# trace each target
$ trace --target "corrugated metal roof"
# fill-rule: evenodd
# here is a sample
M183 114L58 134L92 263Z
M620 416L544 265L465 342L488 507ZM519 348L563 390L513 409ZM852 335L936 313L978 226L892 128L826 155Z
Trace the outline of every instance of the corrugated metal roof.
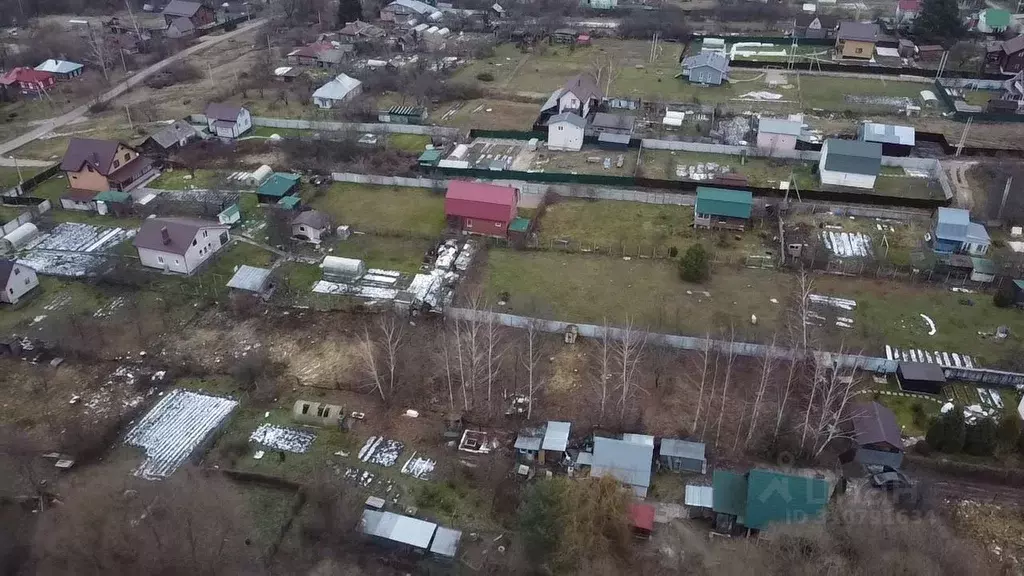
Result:
M800 135L802 128L802 122L799 122L785 119L769 118L760 118L758 125L758 132L761 133L779 134L796 136Z
M725 470L716 470L713 475L713 508L715 512L729 514L742 518L746 509L747 487L747 479L745 475Z
M543 438L539 437L527 436L520 434L515 441L514 448L519 450L538 451L541 449Z
M78 63L64 60L48 59L36 67L34 70L59 74L66 74L71 73L79 69L83 68L83 65Z
M593 453L589 452L580 452L576 459L576 465L579 466L587 465L588 466L592 466L593 462Z
M551 94L542 106L541 110L542 112L552 108L555 108L558 104L559 99L564 92L564 88L558 88Z
M714 490L712 486L705 486L685 485L684 504L689 507L712 508L714 504L713 496Z
M282 173L276 172L262 184L258 187L258 194L269 196L283 197L295 186L299 183L300 176L296 174Z
M723 73L728 72L728 60L724 55L714 52L704 52L694 56L688 57L683 60L683 68L690 69L705 67L709 67Z
M644 489L649 488L653 455L653 446L645 446L631 443L621 440L599 437L595 437L593 462L591 474L595 478L610 475L627 484Z
M510 223L508 229L515 232L526 232L529 228L530 220L527 218L521 217L517 217Z
M753 202L752 193L746 190L735 190L707 187L697 187L696 211L701 214L739 218L750 218Z
M975 273L988 275L995 274L996 268L993 261L985 258L972 257L971 259L973 266L973 270Z
M693 442L679 439L669 438L664 438L661 442L659 454L665 456L685 458L704 461L706 458L706 448L704 443Z
M434 536L433 542L430 546L430 552L436 554L446 557L454 558L457 552L462 533L461 531L448 528L442 526L438 526Z
M586 124L586 120L577 114L570 112L564 112L553 116L549 119L548 124L549 126L564 122L568 123L580 128L585 128Z
M940 207L937 213L935 236L940 239L958 242L964 242L967 236L968 228L970 224L970 216L968 211L964 209Z
M339 74L339 75L316 90L311 97L327 100L343 100L354 90L358 89L362 84L360 80L351 77L346 74Z
M125 439L125 444L143 448L147 457L136 470L134 475L149 479L156 479L169 476L189 457L192 452L230 413L237 405L236 400L202 394L175 388L163 398L134 426Z
M893 412L888 408L877 402L855 404L850 411L855 440L860 445L874 444L885 441L895 448L903 449L903 442L901 436L901 429Z
M870 142L875 142L913 146L915 145L916 133L914 127L866 122L860 127L860 135L862 140Z
M232 277L227 284L228 287L252 292L260 292L264 289L271 274L271 270L242 264Z
M826 140L823 149L825 156L824 169L837 172L877 176L880 172L882 151L881 144L874 142L869 142L831 138Z
M604 132L599 135L598 140L600 142L606 142L610 143L628 145L631 139L630 134L625 134L606 132Z
M395 105L391 107L388 112L390 114L406 116L422 116L424 108L420 107Z
M542 450L564 451L567 446L571 428L571 423L562 421L548 421L542 445Z
M974 222L970 222L967 227L966 240L975 243L984 243L986 244L990 242L990 237L986 229L982 224Z
M830 491L829 483L824 479L784 474L772 471L753 469L748 474L745 521L743 525L755 529L764 529L771 523L791 523L812 520L820 515L829 501Z
M364 510L362 520L360 524L360 531L366 534L405 544L426 550L429 546L437 526L436 524L415 518L388 512L383 512L372 510Z
M630 443L654 447L654 436L642 434L628 433L622 433L622 440Z

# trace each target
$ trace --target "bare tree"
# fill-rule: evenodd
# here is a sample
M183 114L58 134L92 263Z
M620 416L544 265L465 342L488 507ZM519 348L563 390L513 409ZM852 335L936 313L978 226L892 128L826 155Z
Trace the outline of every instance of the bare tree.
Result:
M493 386L499 374L504 350L498 325L496 321L494 313L489 313L484 328L484 344L486 352L486 381L487 385L486 400L488 412L490 413L492 409L492 394Z
M611 89L611 85L619 75L619 71L612 56L603 52L599 52L594 58L591 63L591 72L595 78L595 82L599 88L603 80L605 84L604 89L604 94L609 94Z
M758 415L762 401L764 397L768 382L771 375L774 370L777 360L774 354L778 351L775 346L777 334L773 334L772 340L770 345L762 359L762 370L754 400L751 418L744 446L748 448L757 423Z
M631 318L627 316L624 327L620 329L621 337L616 346L616 357L618 361L618 380L617 389L619 396L620 422L624 420L628 405L638 389L642 390L636 382L636 373L648 336L647 332L636 329Z
M850 437L846 425L851 418L848 406L858 392L857 366L847 367L840 366L838 360L832 359L830 354L819 353L816 357L816 363L825 365L816 368L815 387L821 388L817 394L818 402L813 408L817 413L817 423L809 426L813 441L810 453L815 458L835 439ZM837 356L844 354L841 346ZM809 424L805 420L805 427Z
M44 510L47 505L45 477L41 469L40 458L44 448L26 432L11 426L0 428L0 485L0 501L6 498L17 499L28 496L36 500L38 509Z
M599 372L595 381L596 390L599 400L599 409L598 422L602 422L605 414L606 406L609 394L609 383L611 376L611 369L610 364L612 352L611 344L610 328L605 318L602 333L599 364Z
M383 401L390 402L395 391L396 383L396 375L399 353L402 344L403 326L392 313L379 316L378 329L381 341L375 343L370 335L369 328L364 327L364 334L360 347L360 354L363 360L364 368L371 379L373 388L378 392Z
M710 332L706 332L704 339L704 344L700 354L702 361L702 366L700 370L701 377L697 404L692 427L692 430L695 434L697 427L701 411L701 407L703 402L706 378L708 372L711 353L711 348L712 342Z
M453 382L450 354L450 346L448 338L448 331L446 328L442 328L442 351L445 368L447 385L448 389L450 410L454 410L454 405ZM464 407L468 409L468 405Z
M779 390L779 396L776 403L776 413L774 431L772 437L773 441L778 439L783 419L784 419L794 379L795 373L801 357L800 351L793 351L794 357L790 359L790 364L785 383Z
M735 345L735 329L730 327L730 336L726 358L726 371L723 383L719 412L716 427L715 440L714 444L717 447L720 437L727 397L729 384L736 354Z
M109 82L109 69L113 62L111 54L105 38L102 33L95 33L90 25L87 29L89 34L86 40L86 59L95 65L101 68L105 81Z
M526 346L525 355L521 354L521 362L527 373L527 419L531 419L533 405L536 393L543 387L543 383L539 380L538 365L542 357L542 345L540 341L540 329L537 322L530 320L525 327L526 335Z
M798 292L799 301L797 305L797 312L799 317L800 325L801 348L805 350L808 348L809 342L808 326L810 325L810 295L813 290L813 280L809 278L807 271L802 268L798 277L799 294Z

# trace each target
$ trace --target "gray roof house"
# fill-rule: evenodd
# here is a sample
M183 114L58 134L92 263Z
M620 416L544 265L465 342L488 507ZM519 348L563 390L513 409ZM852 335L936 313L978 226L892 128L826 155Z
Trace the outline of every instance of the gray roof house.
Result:
M727 79L729 67L727 58L720 54L712 52L705 52L700 54L686 58L682 62L682 71L684 76L688 78L691 83L696 83L712 85L720 85Z
M324 109L328 109L358 95L361 91L362 84L360 80L351 77L346 74L342 73L314 91L312 95L313 103L318 107Z
M662 438L659 452L659 461L673 471L685 471L705 474L707 465L705 444L701 443L671 438Z
M154 148L158 151L164 151L179 147L185 146L191 141L199 137L199 132L190 124L183 120L175 120L174 122L150 136L145 146Z
M456 556L462 533L461 531L447 528L434 523L409 516L369 509L364 509L358 530L362 533L376 538L388 544L421 552L428 552L443 559L451 559Z
M642 498L646 497L650 482L654 450L652 445L648 445L610 438L595 437L591 471L591 477L612 476L632 489L637 497Z
M830 138L823 145L819 162L819 175L823 184L870 189L874 187L875 180L881 170L882 145L878 143Z
M761 118L758 122L758 133L777 134L796 136L800 136L802 129L802 122L794 120L775 118Z
M904 448L900 428L895 415L890 409L876 402L853 405L850 413L855 451L854 459L864 465L883 465L898 469L901 465Z

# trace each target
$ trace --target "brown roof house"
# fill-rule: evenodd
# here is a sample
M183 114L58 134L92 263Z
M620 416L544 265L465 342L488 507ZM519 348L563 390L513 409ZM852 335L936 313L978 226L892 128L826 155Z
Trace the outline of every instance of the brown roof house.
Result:
M592 75L588 74L581 74L571 79L566 83L558 97L558 112L570 111L586 118L591 110L596 110L597 106L604 97Z
M71 190L65 196L69 201L64 207L70 209L93 210L92 198L98 193L110 190L127 191L140 185L150 176L155 175L153 164L148 158L141 156L137 150L119 141L78 138L73 138L69 143L59 169L65 172ZM66 204L62 197L62 205Z
M323 237L329 235L331 231L331 221L329 216L325 213L315 210L309 210L299 213L292 221L292 237L319 245Z
M223 139L231 139L236 138L248 131L252 126L252 121L250 113L245 107L223 103L209 103L204 112L207 119L209 133Z
M161 13L169 26L177 18L184 18L191 22L194 27L198 28L215 22L216 16L215 11L199 2L182 0L171 0Z
M837 35L836 47L836 55L841 59L849 59L870 60L873 56L878 36L878 29L875 23L841 22Z
M133 241L138 253L141 263L145 266L162 270L167 273L192 274L209 258L229 243L229 226L210 221L186 218L167 218L149 218L144 221Z
M834 16L802 13L795 16L793 35L798 38L830 38L834 37L838 23L838 19Z
M843 460L854 460L864 465L879 465L899 469L902 462L904 446L901 436L901 429L894 413L888 408L877 402L855 404L850 411L850 422L852 426L852 438L854 445L850 452L844 454Z
M1001 42L996 45L994 50L990 52L990 56L998 65L1002 73L1013 74L1024 70L1024 34L1011 39Z
M0 259L0 302L4 303L15 304L19 302L20 298L30 291L38 287L40 283L34 270L12 260Z

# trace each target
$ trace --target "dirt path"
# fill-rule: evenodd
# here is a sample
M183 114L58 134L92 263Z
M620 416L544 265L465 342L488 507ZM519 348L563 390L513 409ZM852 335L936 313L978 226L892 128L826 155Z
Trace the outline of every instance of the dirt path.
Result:
M956 204L961 207L970 210L974 208L975 201L966 172L977 163L973 161L942 161L943 170L945 170L956 193Z
M0 144L0 156L6 156L12 151L86 115L90 105L95 102L106 102L115 98L127 91L129 87L139 84L151 75L171 64L177 62L229 39L251 31L264 25L266 20L256 20L229 33L208 37L201 42L137 72L98 97L95 101L77 108L59 117L47 120L31 131L16 138Z

